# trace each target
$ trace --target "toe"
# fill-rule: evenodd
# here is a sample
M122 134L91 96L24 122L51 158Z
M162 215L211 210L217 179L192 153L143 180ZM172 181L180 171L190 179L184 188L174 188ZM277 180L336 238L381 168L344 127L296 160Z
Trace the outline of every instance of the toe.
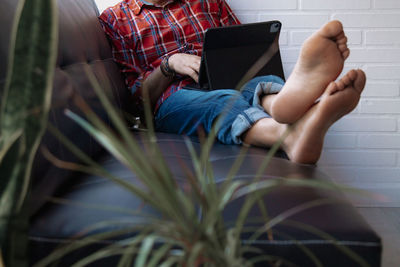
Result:
M343 26L341 22L337 20L333 20L324 25L320 30L321 34L328 38L342 39L344 37Z
M348 38L343 34L344 36L341 38L337 39L337 41L336 41L338 45L346 44L347 47Z
M339 90L344 90L346 86L345 81L344 83L343 79L340 80L336 82L337 88Z
M357 76L357 71L353 69L354 70L350 70L343 78L342 76L341 82L342 80L344 84L346 85L344 86L348 86L350 85L356 80Z
M345 61L350 55L350 51L351 50L347 49L346 50L342 52L342 56Z
M331 95L338 91L339 90L340 90L339 86L337 82L331 82L326 89L325 92L327 95Z
M356 77L354 81L354 89L355 89L360 93L362 92L365 86L366 81L366 77L365 73L361 70L360 69L356 71Z
M339 51L342 53L348 50L347 44L339 44L338 47Z

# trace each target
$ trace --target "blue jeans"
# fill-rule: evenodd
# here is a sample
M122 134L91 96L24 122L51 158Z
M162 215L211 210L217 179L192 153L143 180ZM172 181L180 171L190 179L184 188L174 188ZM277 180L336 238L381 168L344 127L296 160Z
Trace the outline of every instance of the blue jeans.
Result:
M260 104L261 97L265 95L278 93L283 86L284 82L282 79L276 76L261 76L253 79L243 86L241 91L226 89L210 91L205 91L185 89L184 88L174 93L164 101L158 110L155 116L155 127L157 131L180 134L184 134L190 136L197 136L199 129L208 134L219 115L223 114L222 124L217 127L217 139L224 144L242 144L241 136L259 120L265 118L270 118L263 108Z

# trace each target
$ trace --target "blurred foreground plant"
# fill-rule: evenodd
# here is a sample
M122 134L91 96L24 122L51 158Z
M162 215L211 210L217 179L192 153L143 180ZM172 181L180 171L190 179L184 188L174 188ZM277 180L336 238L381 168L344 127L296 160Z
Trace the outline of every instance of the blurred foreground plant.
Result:
M21 266L27 266L26 248L27 244L28 218L25 202L30 183L30 175L32 163L40 140L43 135L50 105L51 89L55 66L57 38L57 18L54 0L19 0L11 37L9 60L6 82L3 92L0 120L0 245L6 265L14 267Z

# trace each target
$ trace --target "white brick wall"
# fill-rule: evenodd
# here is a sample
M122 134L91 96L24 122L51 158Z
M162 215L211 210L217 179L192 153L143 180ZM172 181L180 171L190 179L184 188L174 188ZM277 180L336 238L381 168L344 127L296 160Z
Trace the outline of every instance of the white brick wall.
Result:
M297 59L302 42L314 31L326 22L332 19L338 19L342 21L349 38L349 42L352 53L345 66L344 72L352 68L362 68L367 74L367 86L357 109L348 116L335 124L328 133L325 143L325 148L319 164L321 168L337 181L383 194L387 197L382 199L372 198L358 200L360 205L389 206L395 206L400 207L400 0L227 0L243 23L277 19L283 23L281 38L281 51L286 75L289 75ZM119 0L97 0L101 10Z
M286 75L289 75L297 58L302 43L310 34L330 19L338 19L342 21L349 39L349 43L352 53L345 66L344 72L352 68L361 68L366 71L368 80L360 104L356 110L333 126L326 137L324 150L319 165L330 176L339 182L365 189L385 195L385 198L364 198L355 200L361 205L386 206L400 206L400 0L307 0L287 1L265 0L261 1L227 0L243 22L251 22L277 19L283 22L281 46L281 52Z

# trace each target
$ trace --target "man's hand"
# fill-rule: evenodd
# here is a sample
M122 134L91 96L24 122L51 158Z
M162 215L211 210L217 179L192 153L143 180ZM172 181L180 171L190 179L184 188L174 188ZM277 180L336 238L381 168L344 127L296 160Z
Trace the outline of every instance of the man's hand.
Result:
M168 63L170 68L180 75L189 76L195 81L198 82L199 76L201 57L194 55L186 54L182 53L179 53L172 55L169 59Z

